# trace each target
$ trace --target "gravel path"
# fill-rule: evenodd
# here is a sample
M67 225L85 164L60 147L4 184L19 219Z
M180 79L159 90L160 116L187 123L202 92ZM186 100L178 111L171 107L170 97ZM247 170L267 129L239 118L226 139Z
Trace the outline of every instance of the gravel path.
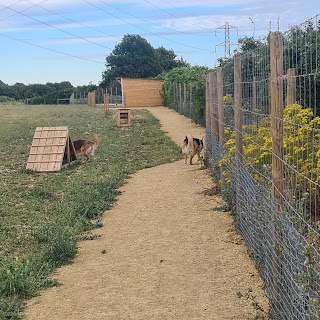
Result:
M200 170L200 164L190 165L181 160L176 162L146 169L134 174L122 188L122 192L115 206L104 214L104 227L96 231L102 236L96 240L80 242L77 258L73 264L60 268L54 276L62 285L42 291L40 295L28 301L24 315L27 320L119 320L123 319L156 320L232 319L243 320L254 319L257 314L249 299L237 297L237 293L246 294L251 287L260 306L266 308L267 304L259 277L241 239L234 230L231 216L227 213L219 211L223 202L219 196L206 195L202 192L214 186L207 170ZM148 109L161 121L163 128L176 143L180 144L186 134L190 133L197 137L205 136L204 130L187 119L171 110L161 107Z

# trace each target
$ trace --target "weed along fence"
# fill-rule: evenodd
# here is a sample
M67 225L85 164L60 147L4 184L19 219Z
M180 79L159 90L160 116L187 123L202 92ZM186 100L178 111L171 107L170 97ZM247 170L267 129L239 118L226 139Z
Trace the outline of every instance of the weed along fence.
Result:
M255 50L238 53L208 74L205 80L205 98L206 156L210 170L217 183L219 191L234 215L237 228L245 240L264 281L266 293L269 299L272 319L285 320L320 319L320 80L320 62L319 55L320 33L317 16L307 22L284 33L271 32L267 41L256 46ZM188 103L188 85L173 85L177 104L181 108L180 112L194 115L194 105Z
M206 109L207 153L212 173L218 181L219 189L233 211L238 229L246 241L261 273L270 302L273 319L320 319L320 188L320 133L319 102L316 92L319 74L320 60L312 61L310 57L293 56L294 48L301 45L300 40L308 41L308 37L299 39L298 30L289 33L271 32L269 44L243 55L237 53L229 64L215 69L206 77ZM303 43L303 47L315 46L316 42Z

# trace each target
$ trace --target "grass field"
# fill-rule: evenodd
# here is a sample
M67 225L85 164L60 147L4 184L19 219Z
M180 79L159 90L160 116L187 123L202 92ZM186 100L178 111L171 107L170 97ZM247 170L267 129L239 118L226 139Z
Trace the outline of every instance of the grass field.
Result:
M160 129L159 121L146 110L132 110L132 125L130 129L116 127L116 111L111 110L105 115L100 107L93 108L83 105L50 105L46 106L0 105L0 151L0 284L0 319L18 319L24 300L36 294L40 288L55 285L54 281L48 279L48 275L57 267L72 261L77 250L77 241L92 238L90 232L96 225L103 212L111 207L119 194L119 188L131 174L141 169L181 159L180 150ZM92 139L93 132L97 132L101 142L97 151L97 160L87 162L81 161L56 173L39 174L25 169L35 128L44 126L68 126L72 140L85 138Z

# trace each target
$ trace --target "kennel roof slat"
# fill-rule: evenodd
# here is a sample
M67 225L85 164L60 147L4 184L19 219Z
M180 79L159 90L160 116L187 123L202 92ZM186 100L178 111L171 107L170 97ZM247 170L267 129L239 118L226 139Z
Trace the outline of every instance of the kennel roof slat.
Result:
M59 171L64 165L68 165L73 161L77 160L75 151L69 133L68 127L62 126L64 127L37 127L35 131L26 168L39 172L48 172Z
M51 163L60 162L60 159L54 159L56 160L52 159L48 160L49 159L44 159L40 160L31 160L27 162L30 163Z
M42 145L38 144L32 144L32 147L46 147L49 145L45 144L40 144ZM60 143L56 144L53 145L57 146L65 146L65 144L63 143Z
M60 153L58 152L43 152L42 155L60 155ZM29 155L36 155L39 153L35 152L30 152Z
M44 136L36 137L36 139L40 139L39 140L51 138L63 139L66 137L62 135L60 136Z

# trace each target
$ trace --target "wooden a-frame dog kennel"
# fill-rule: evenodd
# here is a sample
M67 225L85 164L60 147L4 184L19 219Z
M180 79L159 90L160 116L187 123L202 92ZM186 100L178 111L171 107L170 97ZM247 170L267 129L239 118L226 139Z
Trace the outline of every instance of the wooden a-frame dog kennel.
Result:
M32 170L39 172L49 172L60 171L61 168L68 165L77 159L75 150L69 134L68 127L37 127L35 131L28 159L26 168Z

